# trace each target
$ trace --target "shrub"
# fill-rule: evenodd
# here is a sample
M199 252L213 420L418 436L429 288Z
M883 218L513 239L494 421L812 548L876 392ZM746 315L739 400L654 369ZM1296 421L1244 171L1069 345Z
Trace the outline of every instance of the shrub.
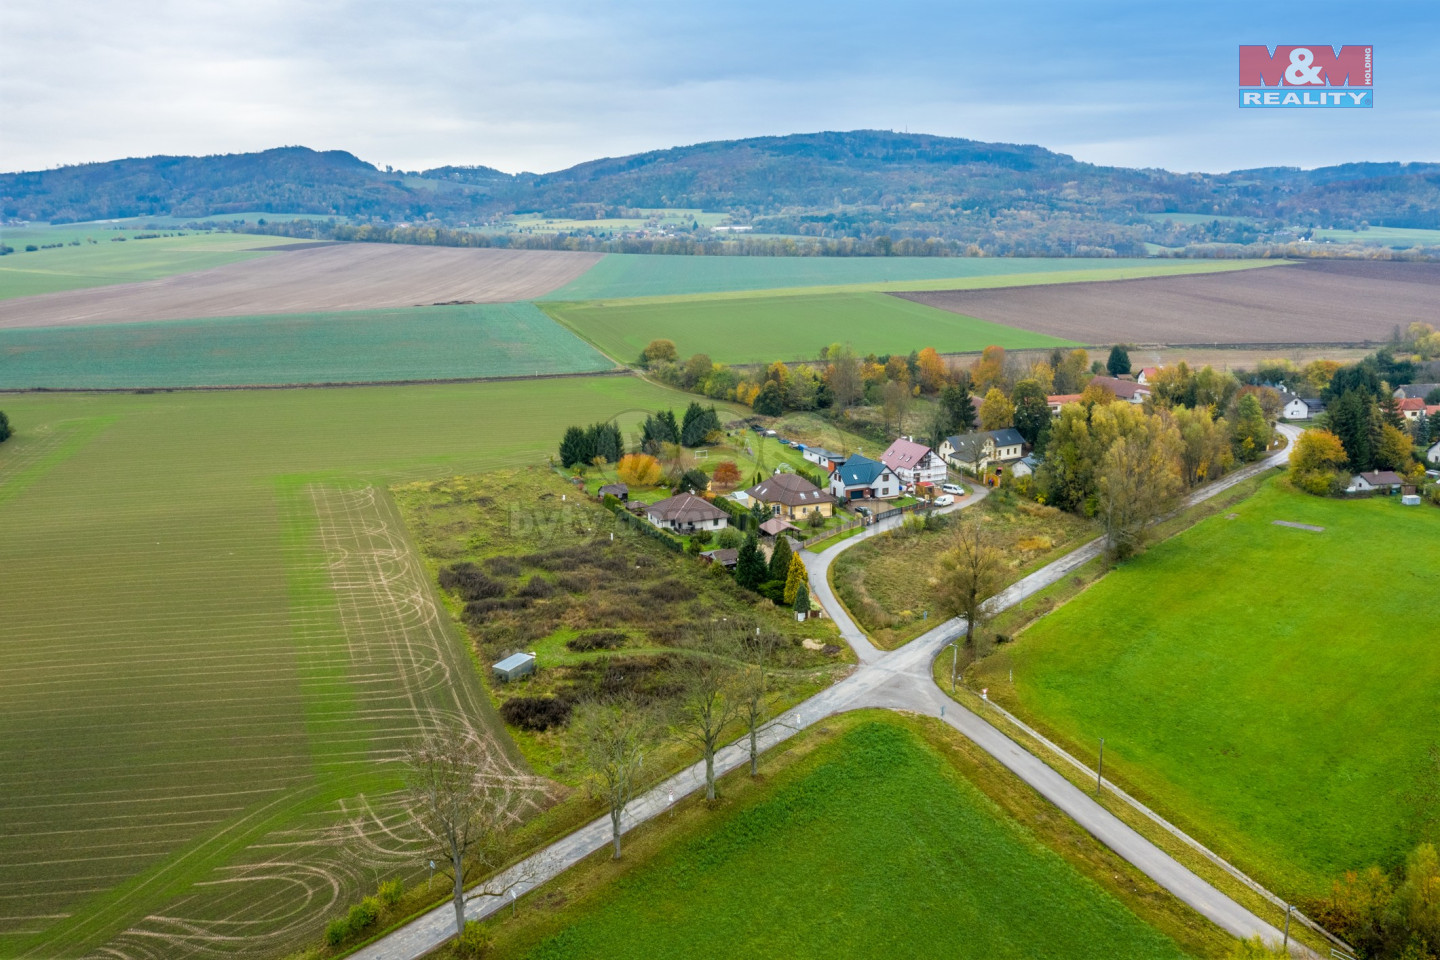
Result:
M491 942L482 925L477 921L469 921L460 935L455 941L454 953L464 960L478 960L488 952Z
M485 560L485 565L489 572L497 576L515 577L521 573L521 565L514 557L506 555L496 555Z
M607 650L616 649L624 645L628 638L623 632L612 630L600 630L590 632L571 639L566 642L566 647L575 652L586 652L603 649Z
M659 482L662 472L661 466L656 458L647 453L628 454L621 458L617 467L617 474L621 480L632 486L652 486Z
M440 570L438 577L440 587L451 592L465 600L470 601L501 596L505 591L502 584L488 576L473 563L467 561L453 564Z
M716 542L719 549L737 549L744 542L744 535L736 528L727 526L719 531Z
M387 907L392 907L399 903L404 894L404 885L402 880L396 878L385 882L380 885L377 892L378 899Z
M713 532L708 530L700 530L691 535L691 541L702 546L707 545L711 542L714 536Z
M667 578L652 584L646 591L653 600L663 603L679 603L691 601L696 595L691 587L675 578Z
M538 575L534 575L517 593L517 597L534 598L543 598L551 596L556 592L556 586Z
M347 918L341 917L330 922L326 928L325 938L327 943L332 946L340 945L349 938L351 931L349 923Z
M12 432L10 424L7 417L2 410L0 412L0 442L3 442L9 438Z
M505 702L500 709L500 714L506 723L533 732L542 732L553 727L562 726L568 722L572 709L572 704L568 700L555 697L515 697Z
M352 936L362 932L378 920L381 909L379 901L374 897L366 897L358 904L351 907L345 920L348 935Z

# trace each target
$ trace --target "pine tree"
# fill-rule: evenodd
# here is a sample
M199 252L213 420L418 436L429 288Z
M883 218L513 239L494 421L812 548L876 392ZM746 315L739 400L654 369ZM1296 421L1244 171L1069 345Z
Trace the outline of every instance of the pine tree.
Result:
M755 590L765 581L768 574L768 568L763 554L760 550L757 537L752 533L746 539L739 550L735 572L735 582L748 589Z
M808 575L803 562L798 555L792 555L787 576L786 577L783 598L785 603L793 604L800 587L808 581Z
M11 436L11 427L8 418L3 411L0 411L0 442L3 442Z
M1352 388L1344 393L1328 409L1329 428L1341 441L1352 470L1363 471L1371 469L1373 461L1373 452L1370 410L1372 402L1369 394L1360 388Z
M777 537L775 546L770 559L767 580L784 580L788 575L791 560L794 555L788 537L782 535Z
M793 604L793 608L796 613L804 614L809 612L811 608L809 594L807 585L802 583L797 589Z
M1131 370L1131 362L1125 347L1116 344L1111 350L1107 361L1106 368L1109 374L1113 377L1129 374Z
M559 455L563 467L568 468L577 464L584 465L590 463L594 456L591 438L583 427L571 426L566 431L559 446Z

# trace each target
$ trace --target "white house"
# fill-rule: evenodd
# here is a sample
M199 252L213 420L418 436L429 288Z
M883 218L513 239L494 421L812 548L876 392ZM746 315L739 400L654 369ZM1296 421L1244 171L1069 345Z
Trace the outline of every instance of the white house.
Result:
M1017 460L1023 456L1025 443L1022 435L1012 427L1001 430L978 432L946 438L939 448L941 457L958 468L977 473L984 471L990 463Z
M1031 476L1039 469L1039 460L1032 454L1024 457L1010 466L1010 472L1013 477L1024 477Z
M879 459L908 485L927 482L938 485L944 483L947 477L946 463L928 447L909 438L901 438L894 441Z
M1406 397L1397 401L1399 411L1405 419L1412 422L1424 418L1427 414L1427 405L1423 397L1411 398Z
M902 483L898 475L883 463L858 455L853 455L831 473L830 491L840 500L863 499L887 499L899 497L902 492Z
M833 470L837 466L844 463L846 459L846 455L827 450L819 447L805 446L802 451L802 456L805 460L818 464L828 472Z
M646 509L646 519L657 527L686 535L699 531L714 531L724 528L727 524L729 515L703 498L689 493L684 493L649 505Z
M1373 492L1390 493L1397 492L1404 483L1403 478L1391 471L1372 471L1353 475L1350 484L1346 487L1347 492Z
M1427 462L1436 464L1440 464L1440 442L1435 442L1428 450L1425 456Z

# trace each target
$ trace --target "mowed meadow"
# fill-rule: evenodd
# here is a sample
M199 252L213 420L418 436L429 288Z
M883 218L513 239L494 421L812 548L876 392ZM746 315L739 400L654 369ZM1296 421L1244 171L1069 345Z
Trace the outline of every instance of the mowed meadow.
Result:
M404 531L387 490L390 483L544 462L567 424L620 414L627 430L645 409L682 405L685 398L632 378L607 376L527 383L139 395L5 395L1 404L18 431L0 453L0 825L0 955L8 957L180 957L216 953L275 954L314 935L322 918L389 875L414 872L417 857L387 797L399 783L395 758L415 733L454 718L493 723L470 661Z

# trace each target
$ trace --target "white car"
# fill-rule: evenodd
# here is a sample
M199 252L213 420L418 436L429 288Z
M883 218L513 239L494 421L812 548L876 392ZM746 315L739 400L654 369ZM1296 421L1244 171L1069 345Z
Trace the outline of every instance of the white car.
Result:
M943 494L940 496L936 497L932 504L937 507L943 507L953 505L955 502L955 498L948 494Z
M942 490L944 493L959 496L963 496L965 493L964 489L960 486L956 484L947 483L942 485Z

